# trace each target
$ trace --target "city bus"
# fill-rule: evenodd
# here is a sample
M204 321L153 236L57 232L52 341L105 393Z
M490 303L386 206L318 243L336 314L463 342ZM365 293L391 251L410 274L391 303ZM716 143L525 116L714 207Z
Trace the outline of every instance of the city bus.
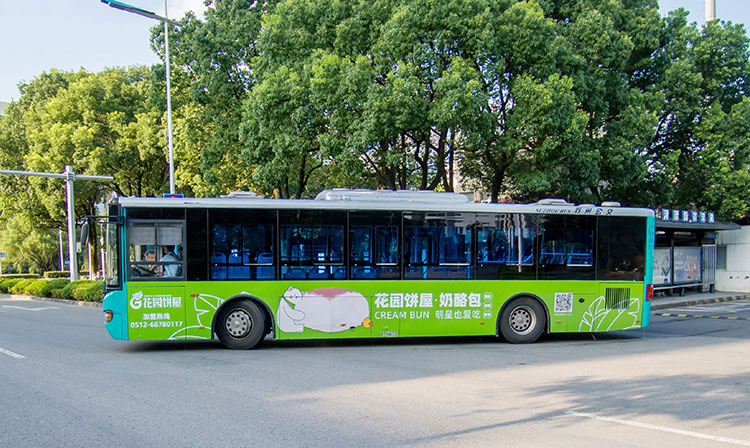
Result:
M545 333L598 332L643 328L649 324L653 258L654 212L648 209L622 207L617 203L575 205L556 198L529 204L499 204L473 203L458 193L330 189L313 199L269 199L237 192L221 198L152 198L120 197L110 200L106 220L106 293L103 303L107 331L116 340L185 340L218 338L226 348L251 349L267 337L277 340L495 335L511 343L532 343Z

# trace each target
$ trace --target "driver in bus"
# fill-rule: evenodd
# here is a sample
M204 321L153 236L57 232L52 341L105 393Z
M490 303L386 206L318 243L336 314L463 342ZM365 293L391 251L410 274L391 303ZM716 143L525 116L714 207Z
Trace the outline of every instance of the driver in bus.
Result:
M170 246L167 247L167 252L161 257L160 262L179 262L181 258L181 246L175 245L174 247ZM179 277L180 263L175 263L173 264L165 264L163 270L162 277Z

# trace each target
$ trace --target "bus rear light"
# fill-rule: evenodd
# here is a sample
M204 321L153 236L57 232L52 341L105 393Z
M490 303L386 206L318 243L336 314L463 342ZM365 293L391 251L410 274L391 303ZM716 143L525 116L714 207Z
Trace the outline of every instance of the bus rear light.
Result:
M646 301L650 302L652 300L654 293L654 289L652 284L648 284L646 287Z
M105 322L108 323L112 321L113 319L113 311L111 310L106 310L104 311L105 317Z

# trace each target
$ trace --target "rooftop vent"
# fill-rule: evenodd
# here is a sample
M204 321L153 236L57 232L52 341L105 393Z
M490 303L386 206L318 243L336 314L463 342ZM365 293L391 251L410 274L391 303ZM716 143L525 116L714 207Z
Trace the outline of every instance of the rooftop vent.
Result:
M621 203L616 201L605 201L600 205L603 207L620 207L621 205Z
M566 199L551 198L540 199L536 204L537 205L549 205L566 206L570 206L575 205L564 200Z
M248 191L233 191L228 194L219 196L222 198L236 198L240 199L255 198L261 198L263 197L254 192Z
M321 191L316 197L315 200L342 201L392 202L418 202L441 203L468 203L469 199L464 195L457 193L446 193L430 191L392 190L347 189L329 189Z

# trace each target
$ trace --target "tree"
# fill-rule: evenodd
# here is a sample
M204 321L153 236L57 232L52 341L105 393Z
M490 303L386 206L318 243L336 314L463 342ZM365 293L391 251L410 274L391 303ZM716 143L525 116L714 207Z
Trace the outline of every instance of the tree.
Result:
M184 26L170 30L170 44L174 47L171 54L177 69L172 72L176 79L175 90L185 93L175 106L176 115L175 128L183 127L181 138L176 140L175 151L180 151L181 160L189 160L189 164L182 166L175 175L198 195L215 196L234 190L248 190L254 187L251 181L253 168L241 157L242 147L239 134L242 112L242 102L256 81L251 62L258 56L257 39L261 29L261 19L278 1L257 2L249 0L217 0L210 2L204 22L189 13L183 20ZM163 55L163 27L154 27L152 33L152 45L155 51Z
M10 107L12 114L3 119L0 131L12 138L12 146L3 162L13 169L59 173L69 164L78 174L111 174L115 179L111 183L75 182L75 208L77 221L85 215L99 215L95 207L111 191L121 195L157 195L166 188L167 172L163 127L159 121L161 113L149 108L147 68L107 69L99 74L54 72L39 77L22 90L23 97ZM32 177L21 181L5 181L1 201L11 205L12 215L25 217L23 223L34 229L54 231L66 221L65 188L61 179ZM17 225L5 230L13 232L22 228Z
M7 253L8 257L2 263L13 265L17 271L28 271L41 274L46 271L59 270L59 253L57 229L38 227L24 214L15 214L4 219L0 227L0 244Z

